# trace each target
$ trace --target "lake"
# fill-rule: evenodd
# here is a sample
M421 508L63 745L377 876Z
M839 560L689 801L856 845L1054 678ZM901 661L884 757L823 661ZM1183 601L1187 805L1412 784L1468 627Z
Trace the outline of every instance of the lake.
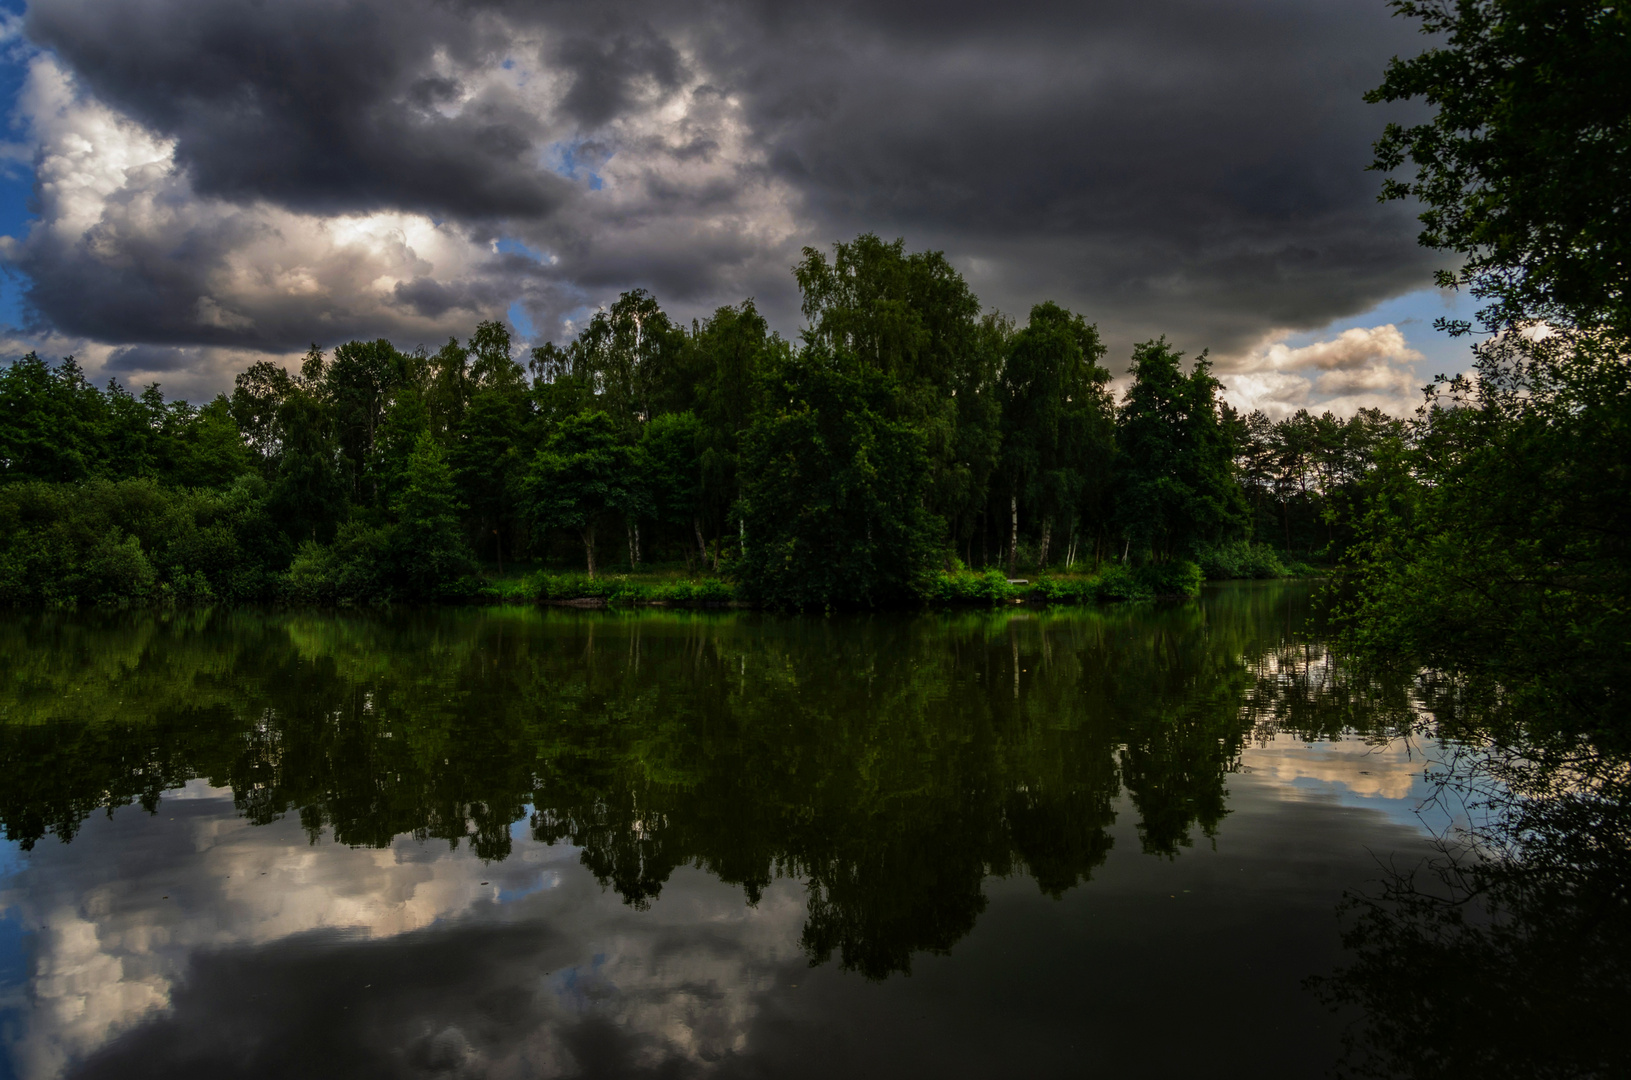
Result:
M1365 897L1383 896L1478 816L1446 783L1468 749L1427 729L1421 680L1355 686L1322 641L1307 582L1213 586L1195 603L806 618L737 612L439 609L377 613L247 612L12 614L1 619L0 1075L30 1078L221 1074L239 1077L1317 1076L1364 1059L1388 995L1363 980L1423 955L1362 934Z

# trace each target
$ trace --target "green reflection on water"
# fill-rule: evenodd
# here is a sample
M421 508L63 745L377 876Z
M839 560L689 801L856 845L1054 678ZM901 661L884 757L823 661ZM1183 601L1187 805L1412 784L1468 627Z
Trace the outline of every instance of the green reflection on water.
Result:
M1166 857L1216 830L1227 812L1226 779L1248 738L1276 725L1309 733L1378 721L1380 697L1355 702L1305 685L1321 677L1319 642L1304 639L1311 587L1274 583L1213 590L1201 603L943 615L812 618L665 612L610 614L518 608L343 614L229 612L24 616L0 624L0 648L10 661L0 684L0 816L8 836L28 847L49 833L68 841L89 813L135 801L154 811L164 792L198 776L232 791L239 814L258 823L296 812L315 842L325 829L340 843L382 847L403 834L466 843L483 859L505 859L519 819L543 842L571 841L597 879L637 907L657 896L675 868L690 863L743 888L750 902L778 875L802 876L811 887L803 947L875 978L908 968L914 951L945 951L970 930L984 906L983 879L1024 870L1050 895L1089 879L1108 853L1119 805L1130 805L1144 852Z

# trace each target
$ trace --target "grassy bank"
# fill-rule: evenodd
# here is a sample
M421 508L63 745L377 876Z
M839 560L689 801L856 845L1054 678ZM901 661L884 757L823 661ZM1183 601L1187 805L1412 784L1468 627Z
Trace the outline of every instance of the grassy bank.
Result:
M1009 579L1000 571L939 571L928 581L922 598L932 606L989 606L1016 602L1059 603L1111 602L1168 597L1191 597L1198 594L1204 577L1196 563L1181 562L1132 569L1110 564L1091 574L1042 574L1030 579ZM472 599L479 601L616 607L651 605L710 607L740 605L733 582L717 576L688 576L681 571L602 574L590 579L586 574L532 570L488 579Z

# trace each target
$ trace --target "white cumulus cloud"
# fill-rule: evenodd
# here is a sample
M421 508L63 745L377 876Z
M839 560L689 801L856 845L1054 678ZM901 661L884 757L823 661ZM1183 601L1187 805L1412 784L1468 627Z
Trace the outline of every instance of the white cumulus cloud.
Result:
M1275 420L1305 408L1348 416L1363 408L1377 408L1393 414L1407 414L1420 403L1422 381L1414 366L1425 357L1408 343L1403 333L1393 323L1370 328L1350 328L1331 339L1293 348L1283 340L1272 340L1241 356L1220 361L1217 374L1224 387L1223 398L1244 413L1259 409Z

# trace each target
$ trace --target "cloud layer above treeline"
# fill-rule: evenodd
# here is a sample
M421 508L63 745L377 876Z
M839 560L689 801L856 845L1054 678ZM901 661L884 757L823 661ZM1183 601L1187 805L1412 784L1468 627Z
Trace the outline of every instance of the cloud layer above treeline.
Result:
M1377 204L1368 146L1389 116L1359 100L1392 54L1415 51L1419 40L1377 0L1174 0L1157 4L912 2L797 4L734 2L485 3L474 0L211 0L32 0L9 39L31 68L16 110L34 164L40 220L0 251L26 282L40 340L81 341L109 372L206 387L250 353L281 355L358 336L432 345L513 310L543 339L568 337L587 310L642 285L682 318L752 295L786 334L799 326L790 266L805 243L821 246L868 230L946 252L986 303L1022 316L1032 302L1055 298L1098 322L1117 351L1156 334L1244 362L1276 331L1314 328L1426 283L1433 258L1417 250L1409 208Z

